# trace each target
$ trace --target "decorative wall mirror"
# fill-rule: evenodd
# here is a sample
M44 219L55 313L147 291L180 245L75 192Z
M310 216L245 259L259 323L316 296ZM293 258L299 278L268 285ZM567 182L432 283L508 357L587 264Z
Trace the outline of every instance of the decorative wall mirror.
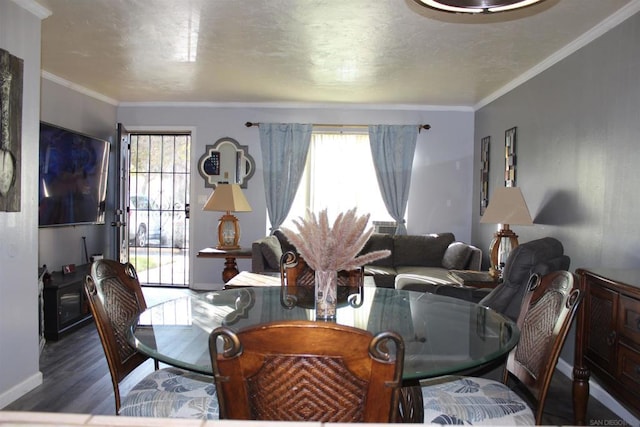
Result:
M212 145L207 145L205 153L200 158L198 162L198 171L205 181L205 187L211 188L215 188L218 182L235 183L240 184L241 188L247 188L247 182L253 175L255 171L255 164L254 159L248 154L248 146L239 144L235 139L225 137L218 140Z

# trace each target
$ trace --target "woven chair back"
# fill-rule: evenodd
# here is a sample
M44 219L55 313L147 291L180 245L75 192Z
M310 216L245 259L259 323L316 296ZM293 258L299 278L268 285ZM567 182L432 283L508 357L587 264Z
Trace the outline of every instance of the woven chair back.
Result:
M405 345L397 333L385 332L375 336L364 330L332 323L305 321L285 321L256 326L236 333L225 327L216 328L210 336L210 349L220 408L221 418L252 420L341 422L368 422L387 423L396 421Z
M104 259L93 262L90 274L86 278L84 286L90 309L93 316L106 357L112 380L116 402L116 414L120 409L120 399L119 382L148 358L137 352L127 341L127 327L134 318L147 308L135 269L130 263L122 264L116 261Z
M538 403L536 418L540 420L549 387L560 353L582 297L582 293L577 286L577 282L573 273L566 271L557 271L544 276L532 275L529 285L531 289L524 297L521 314L518 318L518 326L521 332L521 336L517 346L510 352L505 373L505 382L510 374L519 379L527 388Z
M315 272L305 261L299 254L292 252L285 252L281 258L280 265L281 287L281 300L283 305L288 306L299 306L307 308L313 308L315 299ZM364 269L359 268L354 270L338 272L338 291L337 296L339 304L348 302L352 304L362 304L362 297L364 278ZM360 299L356 296L360 294Z

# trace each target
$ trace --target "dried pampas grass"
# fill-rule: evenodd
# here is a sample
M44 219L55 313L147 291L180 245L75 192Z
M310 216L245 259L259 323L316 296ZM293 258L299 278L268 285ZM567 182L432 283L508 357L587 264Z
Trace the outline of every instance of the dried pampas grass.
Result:
M336 271L351 270L385 257L392 253L388 250L374 251L366 254L358 255L373 232L372 228L366 229L369 218L369 214L358 216L354 208L338 215L331 227L329 223L327 209L322 210L317 216L311 212L307 212L307 217L294 220L298 232L282 227L282 232L297 249L300 254L311 268L317 271L323 271L332 270Z

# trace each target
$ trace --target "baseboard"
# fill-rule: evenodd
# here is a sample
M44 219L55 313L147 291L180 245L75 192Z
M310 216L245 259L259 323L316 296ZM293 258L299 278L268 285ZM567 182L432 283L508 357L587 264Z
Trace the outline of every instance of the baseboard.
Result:
M597 399L600 402L630 425L640 425L640 420L638 419L626 409L597 383L593 378L590 378L589 383L589 391L590 397ZM573 379L573 366L562 359L559 358L556 369L570 379Z
M35 388L43 383L43 374L39 371L33 375L0 395L0 410L16 400Z

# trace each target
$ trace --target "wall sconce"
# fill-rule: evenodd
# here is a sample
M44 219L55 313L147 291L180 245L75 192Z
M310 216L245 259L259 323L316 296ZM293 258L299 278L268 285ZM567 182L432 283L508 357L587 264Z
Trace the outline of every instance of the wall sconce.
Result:
M510 225L534 225L520 188L516 187L499 187L491 198L488 206L479 223L502 224L502 228L495 233L490 248L490 259L491 263L490 274L494 277L499 277L510 252L518 246L518 236L510 229Z
M239 184L218 183L218 184L203 207L203 211L214 211L227 212L220 219L218 225L218 244L215 249L228 250L233 250L240 249L239 243L240 235L240 228L238 220L231 212L250 212L252 209L244 195Z

